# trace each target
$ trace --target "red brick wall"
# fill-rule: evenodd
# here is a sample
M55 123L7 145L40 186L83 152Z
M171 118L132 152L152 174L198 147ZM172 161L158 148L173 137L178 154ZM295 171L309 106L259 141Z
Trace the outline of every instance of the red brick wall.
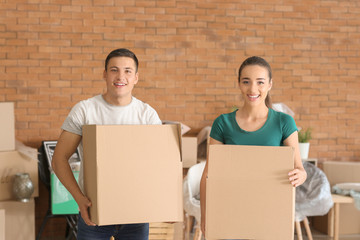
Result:
M210 125L216 116L227 111L234 105L241 105L240 93L236 86L236 72L241 62L248 56L261 55L272 64L274 74L273 101L286 103L296 113L295 119L300 127L312 127L314 131L310 155L321 160L359 160L360 131L359 108L360 97L358 77L360 73L360 2L356 0L342 1L307 0L303 1L237 1L233 0L219 1L204 0L194 1L150 1L83 0L79 1L64 0L48 1L3 0L0 6L0 101L15 101L16 137L30 146L39 146L41 140L56 139L60 132L60 127L70 109L76 102L102 92L105 85L102 79L103 62L108 52L116 48L125 47L134 51L140 60L140 81L135 91L136 96L152 105L163 120L178 120L190 126L195 133L205 126Z

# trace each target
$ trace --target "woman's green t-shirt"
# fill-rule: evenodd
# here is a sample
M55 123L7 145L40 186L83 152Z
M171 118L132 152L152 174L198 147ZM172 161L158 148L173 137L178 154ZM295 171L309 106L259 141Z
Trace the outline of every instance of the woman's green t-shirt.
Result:
M292 133L298 130L295 122L293 118L289 115L284 113L278 112L272 109L269 109L268 117L264 125L259 129L255 131L251 132L246 131L240 128L236 120L236 111L227 114L223 114L218 117L214 122L211 129L210 137L225 144L238 145L246 145L269 146L282 146L284 140L288 138Z

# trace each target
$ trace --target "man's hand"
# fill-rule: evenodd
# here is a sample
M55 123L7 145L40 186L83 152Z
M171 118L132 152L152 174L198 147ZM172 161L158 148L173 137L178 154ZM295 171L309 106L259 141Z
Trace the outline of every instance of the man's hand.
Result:
M205 221L201 221L201 231L204 237L205 237Z
M77 202L78 204L81 216L85 223L90 226L96 226L96 224L91 221L89 214L89 207L93 206L92 205L91 201L85 196L83 195Z

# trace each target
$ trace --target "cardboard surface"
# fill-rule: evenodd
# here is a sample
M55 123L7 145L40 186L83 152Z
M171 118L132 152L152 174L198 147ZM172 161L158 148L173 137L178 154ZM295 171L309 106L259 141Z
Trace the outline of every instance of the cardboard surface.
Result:
M35 160L17 151L10 151L6 152L0 152L0 201L7 200L15 200L15 198L12 191L13 181L15 174L20 172L29 173L31 179L34 186L34 191L31 197L35 197L39 196L38 189L38 162Z
M342 162L328 161L323 163L323 170L327 177L329 181L331 187L336 184L339 183L360 182L360 162ZM355 204L340 204L339 229L339 235L354 234L360 234L360 211L356 209ZM329 232L328 231L328 224L329 218L327 214L325 217L313 217L313 224L315 229L325 233Z
M35 206L34 199L31 199L29 202L25 203L17 201L0 201L0 209L5 209L5 239L10 240L35 240Z
M5 211L4 209L0 209L0 240L5 240Z
M183 217L182 188L181 136L179 125L87 125L83 127L84 171L84 187L87 195L93 203L90 212L92 221L99 225L132 223L182 221Z
M1 115L0 120L0 151L11 151L15 150L15 128L14 107L14 103L12 102L0 102L0 111Z
M332 186L338 183L359 182L360 182L360 162L337 162L329 161L323 163L323 170L327 177L331 186Z
M271 147L249 146L221 145L210 145L208 169L208 176L206 186L206 233L207 239L258 239L289 240L293 239L294 233L294 220L295 190L289 182L287 174L293 169L294 165L293 149L289 147Z
M197 137L182 137L182 156L183 168L189 168L197 163Z

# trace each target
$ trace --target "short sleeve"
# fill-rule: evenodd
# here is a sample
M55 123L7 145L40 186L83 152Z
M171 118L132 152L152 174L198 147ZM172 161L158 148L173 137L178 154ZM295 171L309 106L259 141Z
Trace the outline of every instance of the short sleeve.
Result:
M224 137L224 122L223 117L222 115L215 119L215 121L213 123L210 134L210 138L211 137L214 139L223 143L225 142Z
M282 141L286 140L290 135L296 131L298 131L298 129L296 125L295 120L290 115L286 114L282 114L281 118L282 130L283 134L282 135Z
M151 107L150 106L148 117L148 122L147 124L161 125L162 123L162 122L157 113L156 110Z
M84 117L85 115L84 110L82 107L81 101L72 108L69 114L65 120L61 128L66 131L82 136L82 127L85 123Z

